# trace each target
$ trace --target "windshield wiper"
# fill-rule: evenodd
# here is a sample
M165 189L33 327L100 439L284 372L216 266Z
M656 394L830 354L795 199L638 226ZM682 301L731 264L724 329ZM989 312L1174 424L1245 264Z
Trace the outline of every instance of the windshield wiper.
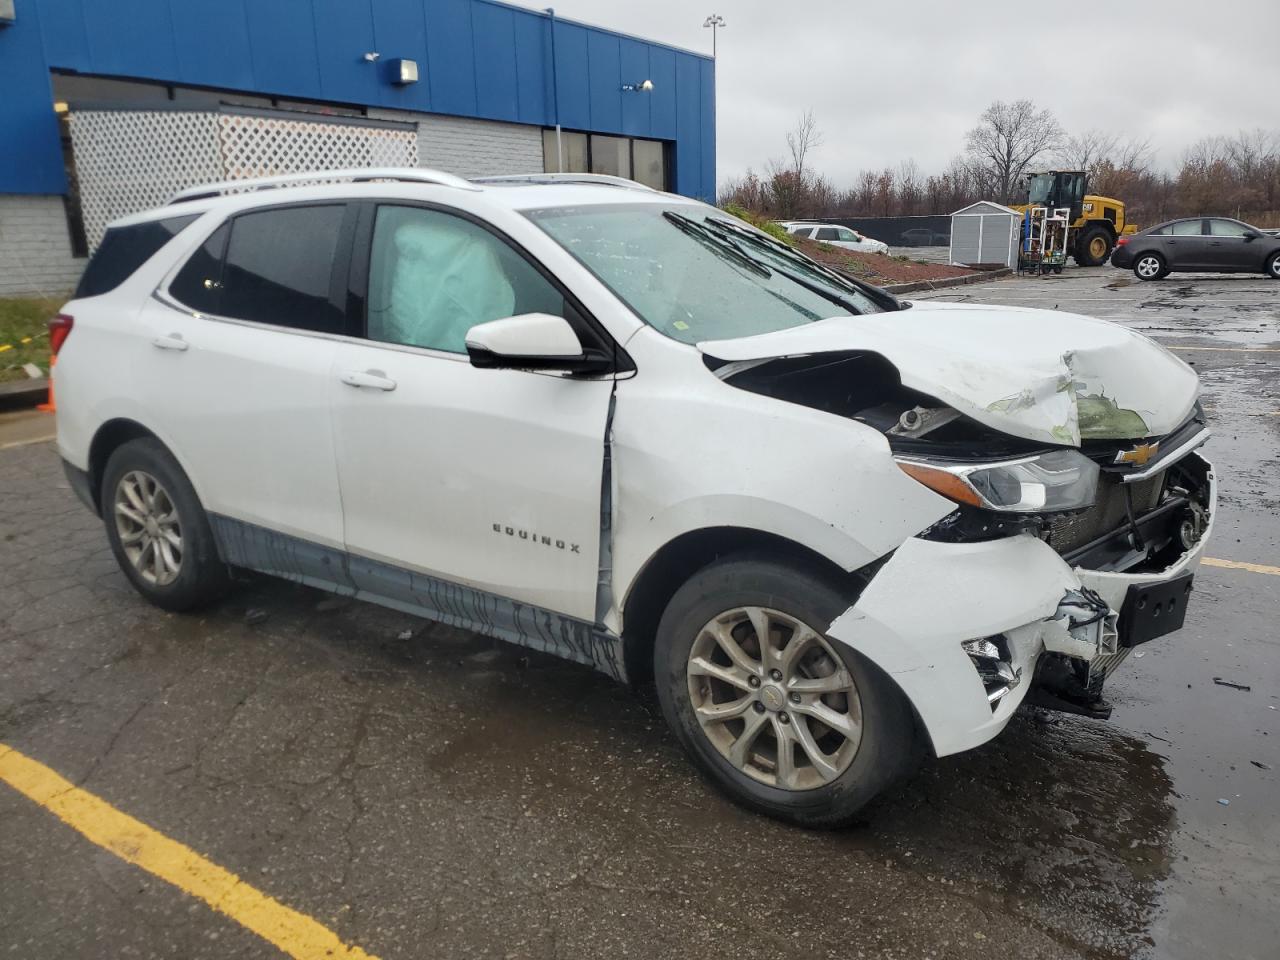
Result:
M663 217L683 232L701 241L714 252L731 260L740 266L766 279L772 276L771 269L743 252L733 241L725 238L703 224L673 211L664 211Z
M708 228L733 235L791 261L809 271L829 279L840 287L865 296L883 309L893 311L905 309L909 304L874 286L844 275L810 258L768 235L737 225L726 220L707 218ZM787 276L799 282L804 282L788 271L784 271Z
M851 311L852 315L861 315L865 312L855 303L847 299L838 292L833 290L790 270L775 266L778 272L806 290L826 300ZM718 233L737 248L736 239L743 239L769 250L777 242L768 237L768 246L757 237L728 223L708 218L706 222L708 231L714 234ZM788 255L800 265L811 270L813 265L804 260L783 245L779 245L785 249ZM819 275L824 275L828 272L824 268Z

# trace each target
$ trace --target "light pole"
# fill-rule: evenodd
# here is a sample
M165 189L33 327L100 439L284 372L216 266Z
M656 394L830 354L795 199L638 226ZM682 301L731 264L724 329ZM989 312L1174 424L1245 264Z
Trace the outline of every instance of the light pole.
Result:
M713 33L713 59L716 59L716 46L717 30L726 26L726 22L724 18L718 14L712 14L706 18L703 24L704 28L711 28Z

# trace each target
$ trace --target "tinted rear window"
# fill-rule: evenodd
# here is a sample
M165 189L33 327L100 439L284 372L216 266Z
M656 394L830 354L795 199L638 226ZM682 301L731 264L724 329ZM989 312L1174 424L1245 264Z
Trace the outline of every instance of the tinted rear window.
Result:
M75 292L75 298L93 297L109 292L120 285L169 241L197 218L200 214L196 214L107 229L100 245L88 263Z

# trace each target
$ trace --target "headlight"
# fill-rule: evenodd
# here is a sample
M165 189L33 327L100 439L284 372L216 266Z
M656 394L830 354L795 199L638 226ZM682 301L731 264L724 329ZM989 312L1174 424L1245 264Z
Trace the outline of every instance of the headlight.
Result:
M895 457L900 468L915 479L936 492L956 502L997 511L1034 513L1082 509L1092 505L1095 499L1099 470L1095 463L1076 450L1055 450L1040 455L998 462L978 463L907 457Z

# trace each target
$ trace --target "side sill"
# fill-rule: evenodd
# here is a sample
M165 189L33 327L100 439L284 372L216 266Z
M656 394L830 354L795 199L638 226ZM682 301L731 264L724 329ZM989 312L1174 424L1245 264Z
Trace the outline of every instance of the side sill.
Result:
M619 682L627 682L621 638L602 627L540 607L322 545L217 514L208 515L220 555L226 563L374 603L537 650L592 667Z

